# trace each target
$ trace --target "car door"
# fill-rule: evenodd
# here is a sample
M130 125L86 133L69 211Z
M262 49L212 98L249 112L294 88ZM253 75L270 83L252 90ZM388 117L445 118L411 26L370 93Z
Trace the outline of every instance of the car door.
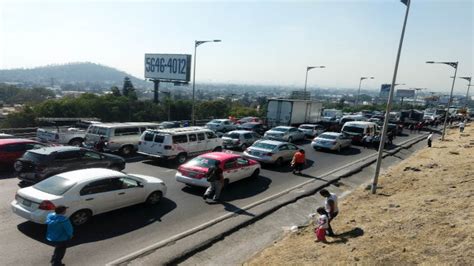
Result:
M87 168L94 168L107 167L109 166L109 162L103 159L102 155L96 152L90 151L83 151L81 160L83 165Z
M204 152L208 150L210 149L207 146L207 142L205 136L205 135L202 131L201 133L197 133L197 150L200 152Z
M120 208L140 203L145 201L146 194L143 187L139 181L134 179L130 177L118 177L116 178L112 178L112 183L115 188L117 205L116 208Z
M0 156L1 162L11 163L12 162L21 157L26 150L26 146L25 143L10 143L12 144L8 144L4 145L0 151Z
M238 175L238 171L236 163L236 158L232 158L225 161L224 162L223 173L224 179L228 179L229 181L229 183L231 183L235 181Z
M278 157L282 157L284 161L290 160L292 159L289 151L288 146L287 144L283 144L278 147Z
M291 144L287 144L288 148L288 152L289 152L291 158L293 158L294 154L300 149L295 145Z
M53 174L69 171L87 168L87 166L83 164L82 155L79 151L73 150L75 151L66 151L58 153L55 157L54 162L54 169L50 169L55 173Z
M349 147L351 145L352 139L350 136L345 135L341 135L339 138L342 144L342 147Z
M236 166L238 170L236 173L235 181L236 180L238 180L249 177L252 173L251 170L252 170L249 166L249 162L247 159L240 157L236 159Z
M97 214L109 211L115 209L117 205L116 187L113 186L111 178L106 178L108 179L103 179L89 182L80 190L80 194L78 208L85 208L93 210L93 214Z
M192 155L195 154L199 153L200 151L198 143L197 136L195 133L192 133L188 134L188 139L187 150L188 154Z

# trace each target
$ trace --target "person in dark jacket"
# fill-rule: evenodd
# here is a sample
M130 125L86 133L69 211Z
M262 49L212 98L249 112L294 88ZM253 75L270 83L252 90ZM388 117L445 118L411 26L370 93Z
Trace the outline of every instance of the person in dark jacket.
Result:
M105 138L104 136L100 136L100 137L99 141L95 144L95 147L94 147L96 151L100 152L104 152L104 148L106 147L106 143Z
M223 172L219 165L219 161L216 161L214 166L211 166L208 170L207 176L207 180L210 184L205 193L203 196L204 201L205 200L213 195L213 200L216 201L220 201L220 195L223 188L224 184Z
M63 206L57 206L54 213L48 214L46 222L47 226L47 233L46 238L54 245L55 249L51 259L51 265L56 266L63 265L62 260L64 257L66 250L68 241L72 238L73 234L73 228L69 218L64 215L66 212L67 207Z

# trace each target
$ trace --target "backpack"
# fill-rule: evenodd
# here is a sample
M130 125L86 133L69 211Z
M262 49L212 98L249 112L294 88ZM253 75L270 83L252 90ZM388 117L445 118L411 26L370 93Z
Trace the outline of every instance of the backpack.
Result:
M208 182L212 182L216 180L216 167L210 167L206 175L206 178Z

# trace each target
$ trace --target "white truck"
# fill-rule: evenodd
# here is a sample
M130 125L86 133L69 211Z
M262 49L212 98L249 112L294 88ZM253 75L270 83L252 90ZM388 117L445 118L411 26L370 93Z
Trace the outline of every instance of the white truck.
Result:
M79 121L73 126L64 126L46 127L42 127L37 129L36 136L40 141L45 142L66 145L77 146L81 146L85 136L88 126L92 124L101 123L97 121Z
M268 126L270 127L281 126L287 126L305 124L312 124L321 121L322 103L314 101L305 100L285 99L269 99L267 103L267 113L266 117Z

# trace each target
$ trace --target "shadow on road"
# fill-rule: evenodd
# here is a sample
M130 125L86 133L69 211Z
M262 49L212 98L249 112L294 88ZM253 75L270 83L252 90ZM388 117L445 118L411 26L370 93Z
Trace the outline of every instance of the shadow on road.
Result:
M221 196L222 201L226 202L230 202L235 200L247 198L252 197L263 192L268 189L270 184L272 181L271 179L263 176L259 176L259 177L255 179L251 178L247 178L230 184L222 191ZM206 188L198 187L193 187L186 186L181 191L192 194L201 197L205 193Z
M156 206L149 206L142 204L129 207L103 214L93 216L89 223L79 227L75 228L74 237L70 242L70 246L80 245L86 243L99 241L119 236L144 227L155 222L160 222L162 217L173 210L177 207L176 203L164 197L161 203ZM27 236L40 242L50 245L50 243L45 239L46 229L45 225L36 224L32 222L24 222L17 226L18 230Z
M245 216L255 217L255 214L247 212L247 211L240 208L224 200L216 202L208 202L208 204L215 205L220 204L224 206L224 210L229 211L227 212L232 212L236 214L247 215Z
M287 173L292 172L293 168L291 167L290 162L285 162L283 165L279 166L278 166L271 164L261 164L262 168L267 170L272 171L283 173ZM312 160L307 158L306 160L306 164L303 169L312 168L315 162Z
M334 151L327 149L319 149L316 151L320 151L328 153L332 153L332 154L348 156L360 154L361 152L360 148L350 147L342 149L341 148L341 152Z
M17 176L15 172L12 167L6 166L0 166L0 179L4 179L15 178Z
M337 238L333 241L329 241L328 244L334 244L343 243L347 243L349 238L354 238L359 237L364 235L364 230L358 227L356 227L349 231L348 231L338 234L335 235L334 238Z
M141 162L148 165L149 165L161 167L171 169L177 169L179 165L175 160L171 160L153 159L146 159Z

